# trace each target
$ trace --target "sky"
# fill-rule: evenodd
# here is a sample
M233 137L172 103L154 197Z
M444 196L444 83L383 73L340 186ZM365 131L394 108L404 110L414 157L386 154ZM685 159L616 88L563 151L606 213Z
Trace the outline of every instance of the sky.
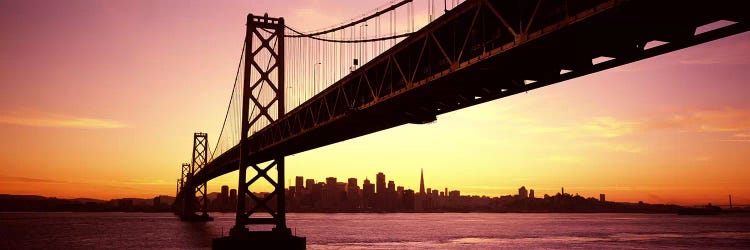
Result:
M335 24L383 5L385 1L124 1L71 0L67 1L12 0L0 2L0 131L0 193L29 194L69 198L86 197L103 199L173 195L181 163L190 161L193 132L207 132L213 145L219 132L231 91L245 30L245 16L250 12L284 17L288 24L306 31ZM418 189L420 169L424 169L426 187L459 190L464 194L496 196L515 193L521 185L534 189L537 194L555 194L564 186L566 192L598 197L601 192L613 201L689 204L725 204L730 193L735 203L750 204L750 100L750 34L745 33L439 116L435 123L403 126L287 157L287 180L299 176L323 181L325 177L373 179L378 171L405 188ZM236 187L237 175L232 173L210 181L209 192L218 191L221 185ZM418 15L427 1L416 1Z

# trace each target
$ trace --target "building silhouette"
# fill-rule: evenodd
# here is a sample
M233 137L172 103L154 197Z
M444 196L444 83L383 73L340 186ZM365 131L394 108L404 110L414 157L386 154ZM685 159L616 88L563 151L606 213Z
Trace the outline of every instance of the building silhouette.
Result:
M362 189L362 208L370 209L373 208L374 203L375 199L375 185L370 182L369 179L365 178Z
M303 176L296 176L295 181L295 193L300 194L301 194L304 189L303 182L304 181Z
M424 195L425 191L424 180L423 173L423 169L420 169L420 188L419 193L420 195Z
M524 187L526 186L523 186L518 189L518 194L519 198L525 199L528 198L528 192L526 188Z
M375 201L373 207L374 209L379 210L384 210L386 207L386 187L385 176L382 172L378 172L376 176L376 188Z
M379 172L376 176L376 193L380 194L384 194L386 186L385 177L385 175L381 172Z

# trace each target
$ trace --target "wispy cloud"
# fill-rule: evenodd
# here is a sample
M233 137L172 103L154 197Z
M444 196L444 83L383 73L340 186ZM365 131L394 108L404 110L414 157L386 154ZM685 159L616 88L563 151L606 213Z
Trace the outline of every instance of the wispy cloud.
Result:
M681 57L678 61L679 64L690 65L745 65L750 63L748 59L750 44L742 40L725 40L721 46L704 46L695 50L687 51Z
M47 183L51 184L62 183L67 183L69 182L59 180L55 180L43 179L34 178L22 177L14 176L0 175L0 182L9 182L30 183Z
M527 126L523 129L523 132L529 134L557 134L564 135L571 138L591 137L602 138L610 138L621 137L636 132L640 125L638 121L632 121L610 117L592 117L583 121L577 122L571 125L555 126L535 126L531 125Z
M527 126L524 131L531 134L560 133L575 137L594 137L611 138L620 137L636 133L660 130L675 130L683 132L735 132L732 136L736 139L750 139L750 109L722 108L724 109L709 109L674 111L674 112L654 114L634 119L619 118L606 116L589 118L571 125L554 127L544 126Z
M727 142L750 142L750 139L722 139L724 140L720 140L718 141Z
M171 186L174 185L174 181L167 181L159 179L155 180L128 180L115 182L115 183L123 185L129 185L148 186L163 186L167 185Z
M681 64L692 65L706 65L719 64L722 62L717 59L713 58L705 58L701 59L691 59L679 60L680 65Z
M684 132L735 133L734 135L730 134L725 134L722 136L730 136L734 138L746 139L747 133L740 132L750 130L750 110L746 109L724 108L720 109L688 110L681 112L675 112L670 115L655 116L644 121L641 130L647 131L651 130L672 129L678 129Z
M99 129L106 129L123 128L127 125L118 121L86 117L78 117L66 115L37 112L16 112L12 113L0 113L0 123L24 126L43 127L70 128Z
M144 185L149 185L145 183L135 183L127 181L105 180L94 180L90 181L80 180L64 180L46 179L17 176L13 176L0 174L0 183L11 184L11 183L22 184L26 186L41 185L54 185L59 186L60 189L71 189L88 188L101 189L124 190L133 190L146 191L149 189L141 187ZM175 184L170 182L170 186ZM164 183L165 187L167 184L165 181ZM164 181L156 181L160 183Z
M574 155L551 155L546 158L547 161L557 163L570 164L574 164L584 162L585 158L580 156Z
M583 144L592 148L606 151L626 153L637 154L642 153L647 151L647 148L643 146L630 143L624 143L616 142L609 140L602 141L596 141Z
M589 134L607 138L619 137L625 135L630 134L637 130L639 123L637 122L618 119L611 117L595 117L581 127L589 132Z

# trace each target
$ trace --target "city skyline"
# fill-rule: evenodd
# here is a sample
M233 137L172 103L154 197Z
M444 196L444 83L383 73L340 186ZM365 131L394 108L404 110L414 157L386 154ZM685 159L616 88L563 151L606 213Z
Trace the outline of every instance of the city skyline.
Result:
M720 203L730 193L740 200L750 197L748 162L750 147L750 107L745 94L749 92L750 34L745 33L440 116L434 124L407 125L287 157L287 176L307 176L322 180L329 172L341 176L365 176L377 169L404 180L403 187L419 187L418 168L429 169L428 182L442 183L471 194L494 195L511 192L521 185L534 186L537 193L551 192L565 186L592 197L602 192L616 200L684 204ZM178 6L166 2L116 1L93 4L49 1L44 4L11 1L0 3L0 33L9 34L0 44L0 126L10 138L0 143L0 193L27 194L75 198L90 195L94 198L143 197L173 193L179 163L188 161L192 132L208 132L212 148L218 135L222 113L230 92L244 30L243 21L251 6L242 1L215 3L192 2ZM338 2L322 1L318 3L258 1L252 7L263 6L269 15L282 16L302 30L323 27L348 18L349 14L383 5L375 1ZM208 183L209 192L218 191L222 185L237 186L237 173L229 174ZM290 3L300 7L293 9L284 7Z

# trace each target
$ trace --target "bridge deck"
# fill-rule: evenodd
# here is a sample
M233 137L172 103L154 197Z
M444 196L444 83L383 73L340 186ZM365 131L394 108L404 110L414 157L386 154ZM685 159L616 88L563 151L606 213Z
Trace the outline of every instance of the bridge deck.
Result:
M749 30L748 15L742 6L744 1L681 1L613 0L559 1L545 0L538 4L525 4L533 1L498 1L468 0L341 80L249 138L251 163L260 163L276 157L305 151L408 123L423 123L433 121L437 115L563 81L573 78L735 34ZM238 146L216 158L194 176L194 183L201 183L238 169ZM737 23L695 36L695 28L719 20L729 20ZM661 46L645 49L646 43L652 41L668 42ZM594 65L592 59L603 56L614 59Z

